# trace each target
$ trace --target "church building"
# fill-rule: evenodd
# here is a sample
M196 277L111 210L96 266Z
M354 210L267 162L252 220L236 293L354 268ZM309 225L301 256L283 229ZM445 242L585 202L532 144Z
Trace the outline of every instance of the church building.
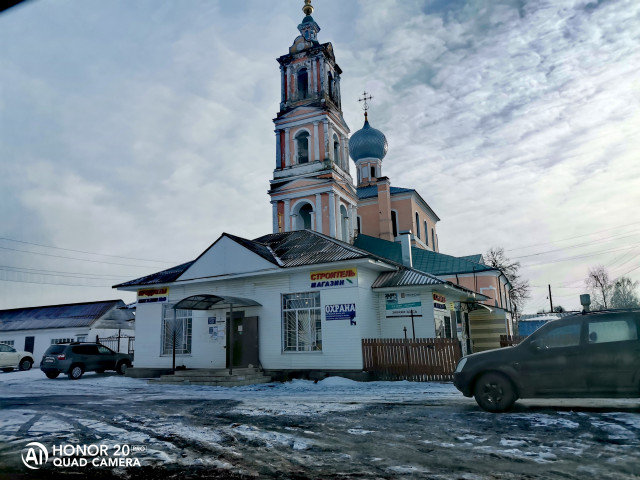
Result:
M408 331L416 338L451 338L460 340L465 354L494 346L500 333L512 333L509 312L508 282L499 270L482 264L480 256L459 258L440 254L435 225L440 219L415 189L394 187L381 170L389 147L383 133L369 125L366 93L364 126L352 135L341 111L341 74L331 43L318 42L320 28L312 16L311 0L305 0L299 34L285 55L278 58L281 79L280 108L275 119L276 162L269 190L272 208L272 232L251 240L225 232L195 260L114 286L121 290L137 292L135 368L166 369L180 364L188 368L230 368L259 366L268 372L312 371L335 372L357 372L363 369L363 340L368 339L402 338ZM351 173L349 157L354 161L355 183Z

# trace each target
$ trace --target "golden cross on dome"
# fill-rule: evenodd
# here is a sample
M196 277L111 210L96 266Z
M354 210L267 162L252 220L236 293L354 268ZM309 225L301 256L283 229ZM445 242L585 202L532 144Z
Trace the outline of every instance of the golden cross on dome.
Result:
M359 99L358 98L358 102L364 102L362 106L363 106L363 110L365 110L365 112L369 109L369 105L367 101L372 99L373 97L365 91L362 93L363 97Z

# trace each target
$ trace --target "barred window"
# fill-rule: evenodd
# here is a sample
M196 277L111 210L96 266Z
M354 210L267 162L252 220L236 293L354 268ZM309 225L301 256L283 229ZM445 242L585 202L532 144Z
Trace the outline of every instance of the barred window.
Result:
M283 350L299 352L322 351L322 345L320 294L319 292L308 292L306 293L299 293L282 295L283 343Z
M0 340L0 344L5 344L10 346L14 346L14 340Z
M67 343L71 343L75 341L75 339L67 338L59 338L55 339L51 339L51 343L52 345L59 344Z
M174 336L175 337L176 355L188 355L192 353L192 310L175 309L175 321L174 318L174 310L171 305L164 305L162 328L162 355L173 355Z

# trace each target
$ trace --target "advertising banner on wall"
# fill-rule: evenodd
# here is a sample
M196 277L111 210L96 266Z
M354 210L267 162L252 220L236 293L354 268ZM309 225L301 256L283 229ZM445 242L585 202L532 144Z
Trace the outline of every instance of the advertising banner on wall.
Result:
M350 320L352 325L355 325L356 309L355 303L350 304L345 304L325 305L325 317L326 321L346 320Z
M311 272L310 275L310 284L312 289L327 288L344 288L357 286L357 268L342 268L344 269L339 269Z
M168 302L169 291L169 287L161 287L157 288L143 289L137 291L137 304L150 303L164 303Z
M420 295L419 293L390 293L385 295L385 304L386 316L387 318L398 317L410 317L412 313L414 317L418 317L422 316L422 305Z
M444 295L434 292L433 291L434 308L437 309L442 310L446 310L447 308L446 302L446 298Z

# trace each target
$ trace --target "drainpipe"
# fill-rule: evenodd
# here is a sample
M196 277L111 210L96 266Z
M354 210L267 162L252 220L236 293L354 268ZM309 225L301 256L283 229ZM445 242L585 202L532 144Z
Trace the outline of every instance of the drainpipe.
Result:
M413 268L412 261L411 242L412 234L410 230L400 232L401 243L402 257L402 262L406 267Z
M234 304L230 303L230 327L229 340L230 344L229 373L231 377L233 374L233 364L234 342L234 326L233 309L233 305Z

